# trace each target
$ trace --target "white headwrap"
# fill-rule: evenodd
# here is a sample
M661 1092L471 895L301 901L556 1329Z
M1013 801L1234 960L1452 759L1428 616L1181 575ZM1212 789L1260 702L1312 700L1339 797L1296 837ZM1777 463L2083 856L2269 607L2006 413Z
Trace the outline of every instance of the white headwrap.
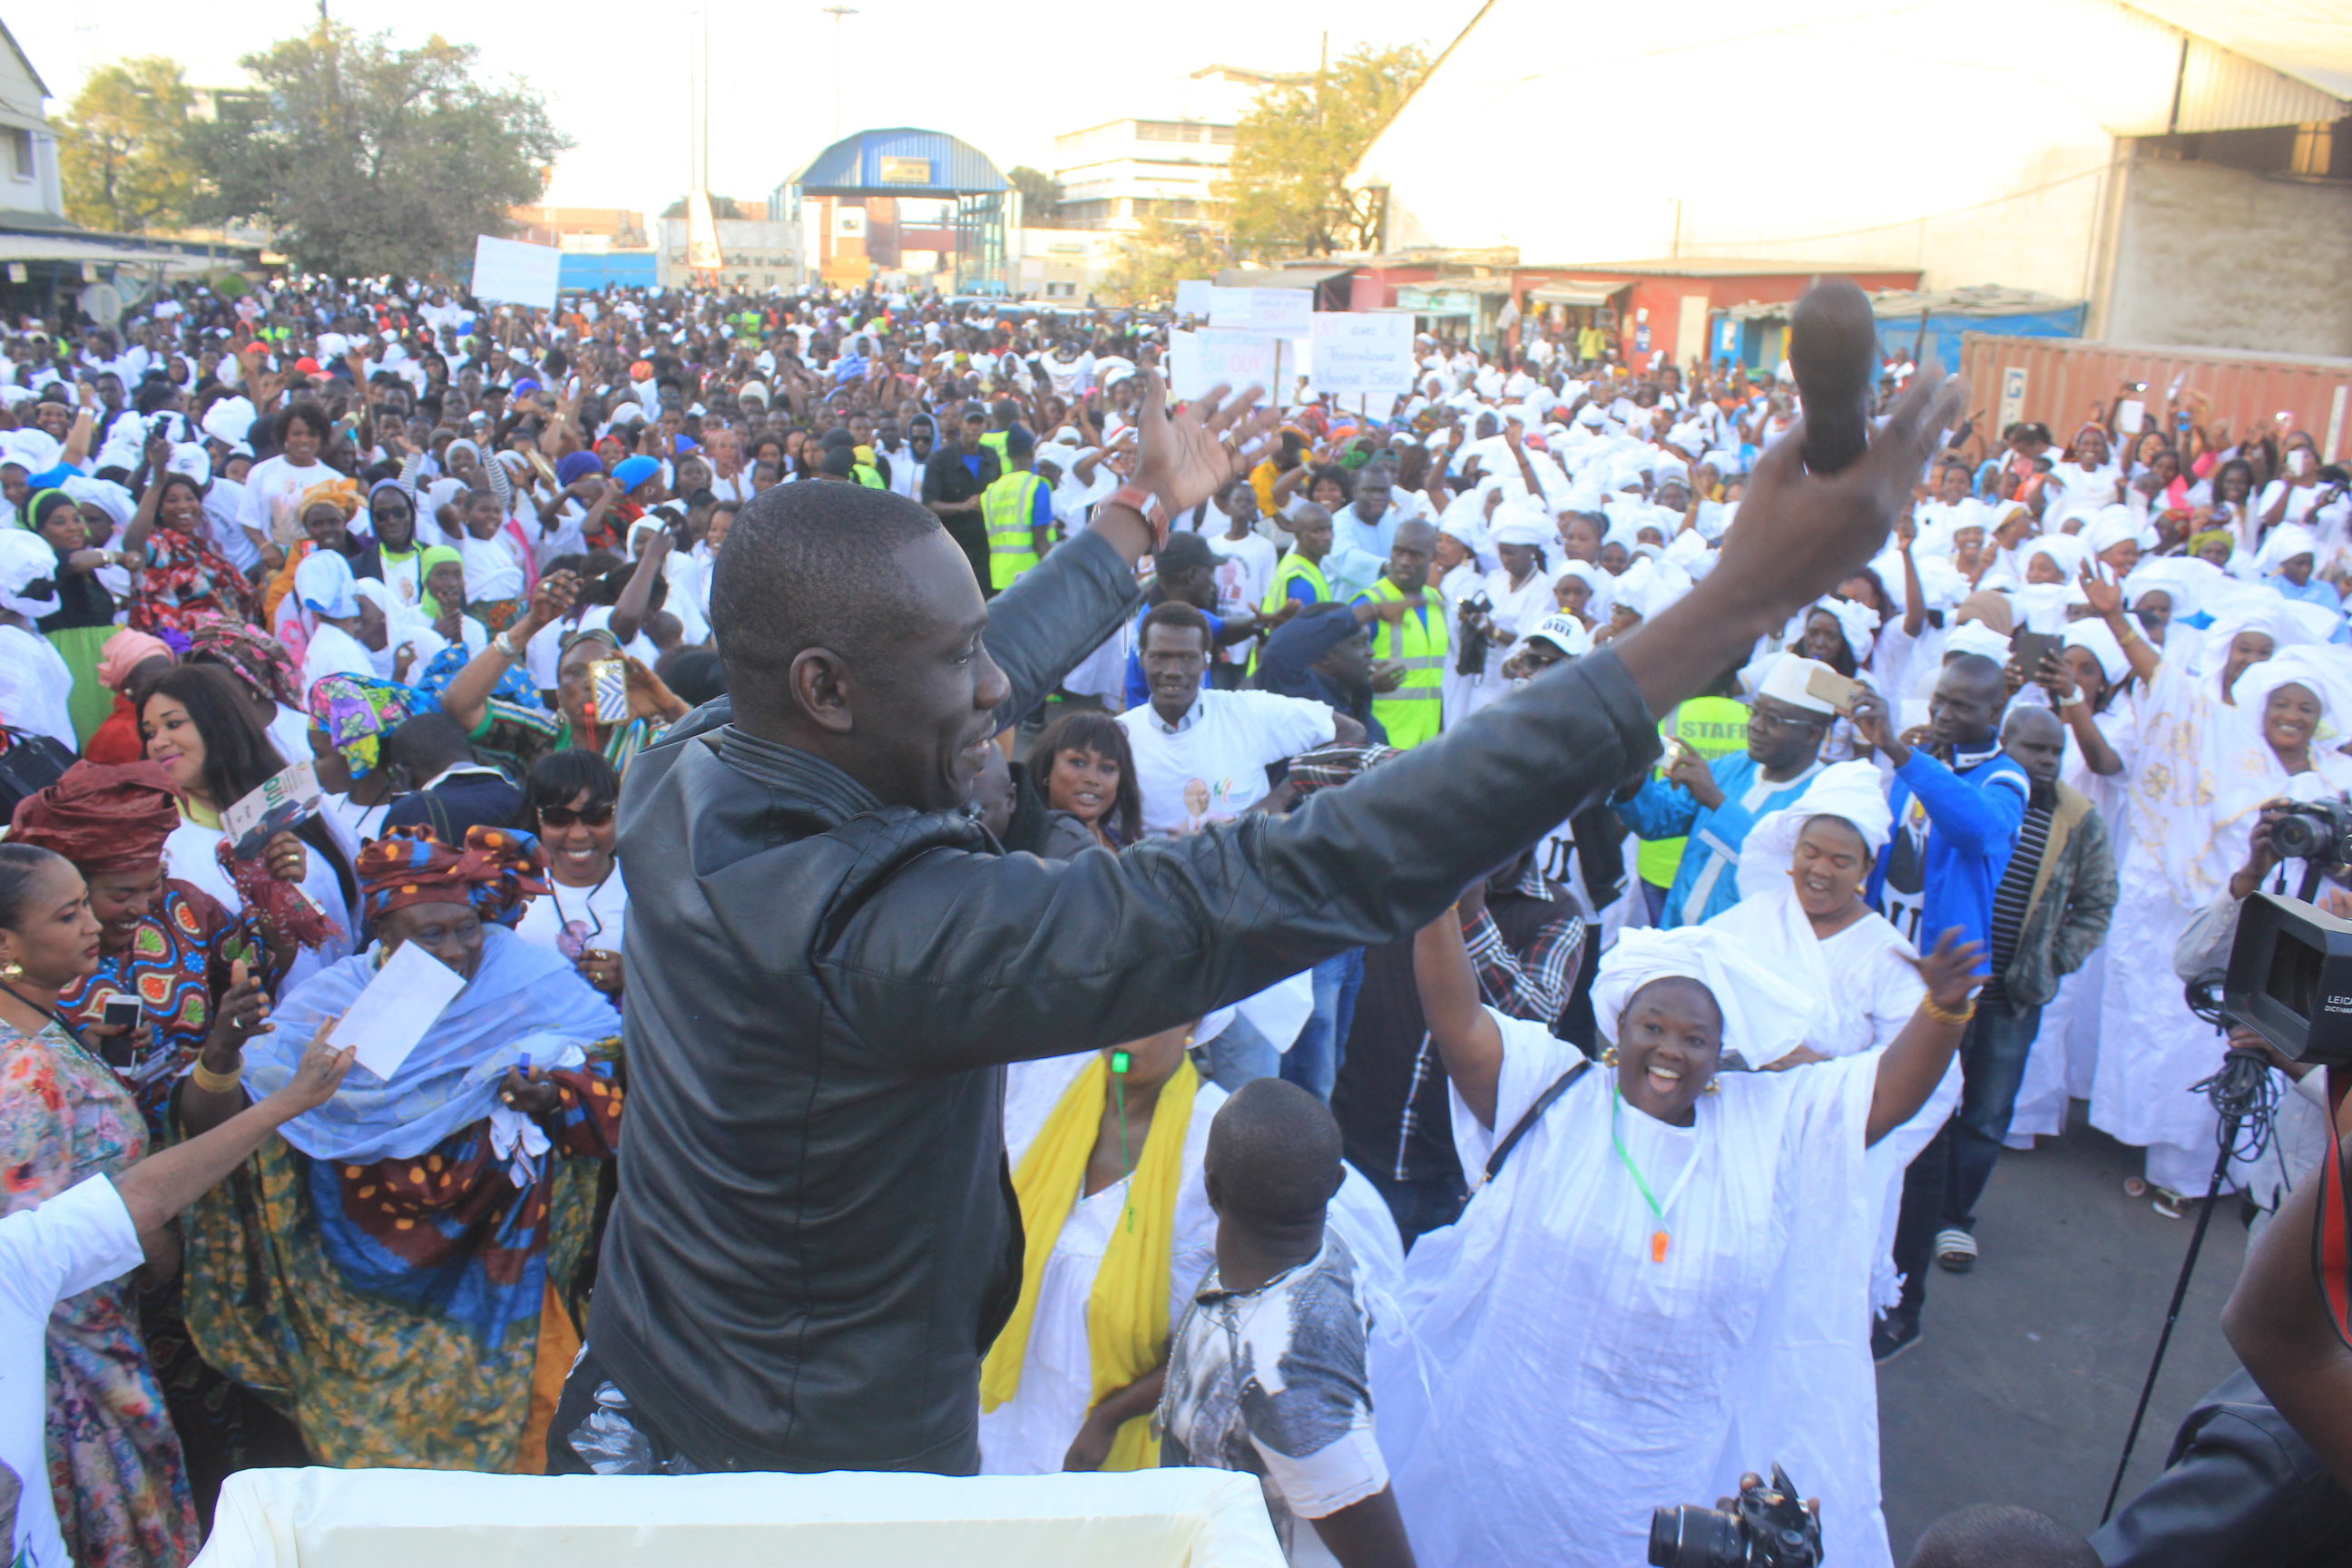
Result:
M126 525L136 512L136 501L128 489L117 483L76 475L64 479L58 488L79 503L95 506L107 514L118 531Z
M2096 555L2122 542L2135 540L2146 549L2152 542L2144 535L2140 522L2128 506L2118 503L2102 507L2082 537L2089 554Z
M1557 527L1541 509L1529 502L1514 500L1506 502L1497 508L1491 521L1489 538L1494 545L1531 546L1542 547L1555 545L1559 542Z
M1892 814L1875 763L1864 761L1832 763L1818 773L1797 802L1759 818L1741 845L1738 885L1742 900L1787 884L1798 837L1806 823L1817 816L1837 816L1852 824L1874 857L1891 836Z
M1809 609L1805 618L1809 619L1812 609L1828 613L1839 622L1844 640L1857 661L1869 658L1881 619L1876 610L1859 602L1824 596Z
M1694 979L1708 990L1723 1017L1722 1048L1754 1066L1777 1060L1803 1041L1815 1018L1817 999L1755 960L1747 945L1709 925L1661 929L1627 930L1601 962L1591 994L1601 1034L1614 1041L1627 1005L1646 985L1668 978Z
M2167 557L2145 561L2125 578L2123 584L2128 603L2136 604L2143 594L2151 590L2165 592L2170 603L2172 616L2176 621L2200 613L2207 590L2226 581L2222 573L2210 563L2189 557Z
M1970 622L1952 629L1946 638L1944 656L1946 661L1958 653L1976 654L2005 664L2011 653L2010 638L1981 622Z
M2297 555L2312 554L2316 562L2319 546L2317 536L2312 530L2300 524L2289 522L2279 525L2264 540L2255 557L2255 568L2260 574L2266 576L2279 573L2286 561Z
M25 468L29 475L44 473L57 466L62 452L60 443L38 428L25 427L0 437L0 461L12 462Z
M57 613L61 605L53 587L59 565L56 553L38 534L21 529L0 530L0 607L35 620ZM33 584L46 580L52 584L52 592L44 598L30 598L25 593Z
M339 619L359 615L359 600L349 563L338 551L321 549L310 552L296 567L294 587L296 595L310 612Z
M201 422L201 427L206 435L233 447L246 439L257 417L257 412L252 403L242 395L218 400L208 409Z
M2103 620L2084 619L2070 623L2064 633L2063 647L2084 648L2091 652L2101 667L2107 683L2112 687L2131 673L2132 667L2116 636Z

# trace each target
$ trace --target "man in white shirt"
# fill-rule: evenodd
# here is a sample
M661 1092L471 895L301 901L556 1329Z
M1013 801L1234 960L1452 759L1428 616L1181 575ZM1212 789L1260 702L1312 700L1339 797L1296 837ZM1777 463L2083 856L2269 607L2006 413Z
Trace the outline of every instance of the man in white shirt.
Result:
M1223 691L1203 686L1212 637L1205 617L1191 605L1171 601L1146 614L1139 633L1139 658L1149 690L1149 702L1119 715L1134 753L1145 831L1153 836L1181 836L1244 813L1270 792L1266 766L1338 739L1359 744L1364 738L1363 727L1318 702L1256 691Z
M1246 475L1236 478L1214 499L1215 509L1223 515L1227 528L1222 535L1208 539L1212 552L1219 558L1215 571L1220 616L1230 618L1237 614L1256 612L1265 600L1278 559L1275 545L1258 533L1255 527L1259 515L1255 489ZM1250 639L1219 649L1219 658L1226 664L1246 668L1256 639Z

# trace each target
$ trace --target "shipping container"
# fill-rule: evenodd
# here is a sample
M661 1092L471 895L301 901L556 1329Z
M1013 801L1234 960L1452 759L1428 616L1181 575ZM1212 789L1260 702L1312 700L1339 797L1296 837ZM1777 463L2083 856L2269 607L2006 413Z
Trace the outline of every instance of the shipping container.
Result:
M1962 335L1961 367L1970 384L1970 409L1984 411L1991 437L2018 420L2043 423L2062 447L2083 422L2123 399L2143 402L2147 428L2154 428L2173 398L2194 391L2206 400L2196 417L2210 429L2225 424L2232 442L2275 428L2280 414L2315 437L2323 461L2341 461L2352 441L2352 359L2294 356L2189 348L2140 348L2080 340L2009 337L1969 331Z

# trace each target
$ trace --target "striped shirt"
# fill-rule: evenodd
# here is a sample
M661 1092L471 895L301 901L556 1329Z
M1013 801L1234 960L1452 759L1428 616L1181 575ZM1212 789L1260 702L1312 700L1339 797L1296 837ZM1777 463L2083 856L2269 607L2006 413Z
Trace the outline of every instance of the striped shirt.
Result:
M1983 988L1980 1000L2007 1002L2003 977L2014 955L2046 848L2055 804L2054 798L2043 804L2029 804L2004 874L1992 900L1990 929L1990 980Z

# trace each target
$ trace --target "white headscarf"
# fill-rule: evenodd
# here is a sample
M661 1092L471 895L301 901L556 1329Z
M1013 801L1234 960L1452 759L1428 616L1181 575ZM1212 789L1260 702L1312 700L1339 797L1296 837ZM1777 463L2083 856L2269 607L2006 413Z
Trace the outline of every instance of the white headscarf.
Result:
M1805 1039L1820 1008L1817 997L1766 966L1746 943L1711 925L1627 930L1601 960L1592 986L1591 999L1602 1036L1616 1039L1625 1007L1643 988L1664 978L1690 978L1707 988L1723 1017L1722 1048L1754 1066L1778 1060Z
M2091 652L2099 664L2109 686L2116 685L2131 673L2132 666L2115 633L2102 620L2085 619L2070 623L2064 633L2064 647L2084 648Z
M57 613L60 605L53 585L59 566L56 552L38 534L23 529L0 530L0 607L34 620ZM26 591L35 583L46 581L53 584L49 595L40 598L26 597Z
M359 601L353 575L346 558L334 550L312 550L295 568L294 593L304 607L314 614L339 619L359 615Z
M1812 610L1825 611L1838 621L1845 642L1857 662L1867 659L1873 649L1880 619L1877 610L1858 602L1824 595L1809 609L1804 618L1809 619Z
M2255 569L2260 575L2267 576L2279 573L2286 561L2297 555L2309 554L2317 559L2319 542L2313 531L2300 523L2282 523L2266 537L2255 557Z

